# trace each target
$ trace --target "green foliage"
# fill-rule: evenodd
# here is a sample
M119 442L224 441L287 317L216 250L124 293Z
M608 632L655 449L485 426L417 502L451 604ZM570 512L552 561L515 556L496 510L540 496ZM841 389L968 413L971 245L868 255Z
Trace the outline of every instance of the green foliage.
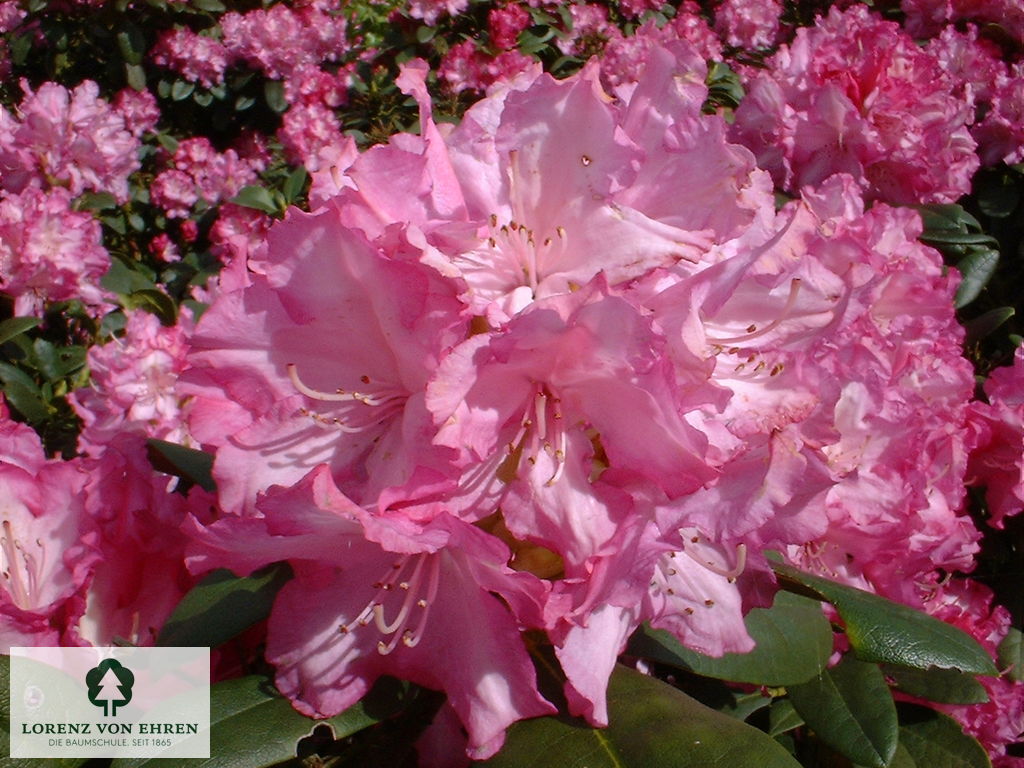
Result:
M496 756L482 764L494 768L585 768L730 768L749 765L761 768L797 768L798 764L768 735L709 708L671 686L620 665L612 673L608 692L609 726L605 729L595 729L578 720L566 716L538 718L517 723L509 729L505 746Z
M756 643L755 650L745 654L730 653L718 658L703 655L685 647L669 633L647 627L640 628L631 639L628 652L636 656L690 671L700 675L731 681L773 686L781 686L804 682L819 674L824 669L832 650L833 641L829 623L822 613L819 602L780 591L772 608L752 610L745 619L748 631Z
M780 563L774 563L773 567L783 588L813 595L832 604L843 619L846 635L855 654L863 661L881 662L925 670L933 667L977 674L995 675L997 671L986 651L972 638L961 630L926 614L865 591L835 583Z

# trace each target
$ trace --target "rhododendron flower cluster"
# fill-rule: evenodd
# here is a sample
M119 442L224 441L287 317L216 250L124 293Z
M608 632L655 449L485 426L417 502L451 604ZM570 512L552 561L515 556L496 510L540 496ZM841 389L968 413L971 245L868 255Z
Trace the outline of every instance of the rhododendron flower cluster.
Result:
M895 203L952 202L970 190L970 180L979 163L968 127L973 119L973 103L955 96L948 76L926 49L922 50L897 24L879 19L861 4L844 11L833 10L814 28L800 28L792 45L782 46L770 61L770 70L755 76L736 115L735 138L754 150L762 167L768 169L781 187L794 192L806 185L816 185L835 172L854 175L869 197Z
M200 633L220 657L213 676L266 674L302 715L327 718L358 704L385 675L444 693L403 695L402 732L423 731L417 746L422 765L462 765L497 754L516 721L563 713L601 729L630 707L609 693L626 672L651 685L693 693L702 671L667 678L638 648L666 633L707 662L766 648L755 627L792 573L775 561L908 605L927 629L933 616L975 638L981 686L983 704L938 704L987 750L997 768L1021 768L1024 686L1011 660L1018 636L990 549L1016 533L1024 506L1024 354L1008 288L1023 258L1024 156L1024 17L1006 0L895 0L878 7L853 0L621 0L615 3L317 0L239 4L81 0L26 4L0 0L0 546L0 643L11 645L152 645L205 622L178 615L261 569L262 618L230 641ZM780 702L806 718L794 746L828 744L780 682L753 679L773 720ZM856 625L835 603L830 625L812 603L801 611L834 632L834 663L855 643ZM886 684L899 702L912 699L894 673ZM511 730L510 755L531 724Z
M918 215L880 205L866 212L853 177L839 175L776 212L769 179L746 149L728 142L723 119L703 114L706 66L690 47L654 48L639 83L605 92L597 64L562 82L533 70L494 90L448 132L434 123L423 63L407 63L398 84L420 102L420 135L402 134L362 154L343 152L314 178L312 213L290 212L249 260L249 277L217 298L197 329L179 391L192 399L189 427L194 438L216 452L214 471L225 516L209 527L193 524L190 564L197 572L224 565L245 572L283 558L297 572L274 606L267 644L279 686L304 712L330 716L357 701L380 674L394 674L444 691L466 730L471 757L493 755L512 721L546 712L519 634L525 628L546 632L565 674L569 709L598 725L607 724L607 678L631 631L646 620L709 656L752 649L743 613L770 600L773 582L762 552L773 547L838 577L918 604L928 601L935 568L970 569L977 534L960 509L967 450L963 436L972 380L950 304L956 284L935 252L920 244ZM460 643L482 631L487 642ZM501 668L501 688L487 682Z

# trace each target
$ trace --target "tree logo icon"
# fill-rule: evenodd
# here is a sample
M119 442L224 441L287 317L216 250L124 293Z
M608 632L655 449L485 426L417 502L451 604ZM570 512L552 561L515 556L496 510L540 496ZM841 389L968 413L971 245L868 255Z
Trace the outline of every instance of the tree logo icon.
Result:
M131 700L135 677L131 670L124 666L114 659L105 659L87 673L85 679L88 689L88 698L91 703L104 709L104 716L112 716L116 714L117 708L126 704Z

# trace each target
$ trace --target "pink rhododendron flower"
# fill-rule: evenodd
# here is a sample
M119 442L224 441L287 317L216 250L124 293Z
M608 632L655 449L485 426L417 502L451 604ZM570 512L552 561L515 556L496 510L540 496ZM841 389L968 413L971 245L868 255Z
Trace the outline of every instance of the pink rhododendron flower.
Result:
M468 0L409 0L406 11L410 17L423 20L426 25L433 26L443 14L454 16L463 12L469 5Z
M124 116L100 97L98 85L92 81L84 81L71 91L54 82L45 82L35 92L23 81L24 97L14 115L0 107L0 188L17 193L29 186L40 187L65 186L74 197L86 190L111 192L120 201L126 200L128 193L127 177L139 167L138 155L139 141L126 127Z
M154 471L147 457L145 440L139 435L125 432L110 440L99 460L88 460L83 464L89 475L84 490L86 511L98 529L97 545L102 559L94 566L88 584L85 613L75 628L77 636L93 645L110 645L116 640L127 640L137 645L153 645L167 617L195 581L185 568L184 549L189 540L179 529L189 511L202 520L207 521L213 500L211 494L193 488L188 497L171 492L177 480Z
M977 445L970 456L969 474L973 482L986 486L991 525L1002 529L1004 517L1018 513L1024 508L1024 386L1024 348L1018 348L1012 365L995 369L984 384L989 404L978 402L972 404L971 420L980 433Z
M229 51L222 42L210 36L196 33L186 27L178 27L162 33L150 52L153 62L179 74L188 81L198 83L208 88L223 82L225 71L229 63Z
M116 435L130 433L184 444L188 442L182 422L181 404L175 392L176 379L186 366L185 358L192 326L191 313L185 308L176 326L164 327L155 315L141 310L129 311L123 337L116 337L105 344L91 347L88 353L91 385L71 393L71 404L84 423L79 440L80 451L91 455L99 455Z
M951 304L956 285L936 252L920 244L918 214L877 203L868 211L854 177L834 174L777 212L769 178L745 148L727 142L724 118L704 113L706 68L701 55L679 40L646 49L640 74L620 79L611 94L598 62L560 82L532 67L491 88L454 129L434 123L425 62L407 62L397 84L420 104L420 134L401 134L360 154L350 140L319 151L309 215L293 211L269 230L266 244L231 264L196 334L179 393L192 398L190 432L216 454L214 469L225 518L212 525L190 524L195 571L226 565L241 573L277 560L289 560L298 576L277 598L267 640L280 687L304 712L330 714L354 702L379 674L393 673L444 691L469 735L470 756L492 755L510 722L547 710L521 651L522 628L545 632L565 673L569 709L597 726L607 723L607 679L631 632L645 620L711 656L752 648L742 617L751 607L770 603L775 586L762 550L779 549L797 563L919 606L934 592L937 569L970 569L978 535L961 508L972 378ZM435 622L428 608L443 599L455 618L490 634L470 651L471 664L500 664L500 691L448 669L449 650L436 647L433 665L422 654ZM884 39L898 33L853 10L849 17Z
M776 44L780 31L780 19L783 10L781 2L777 0L722 0L715 8L715 28L728 45L740 48L765 48Z
M47 461L37 436L11 423L5 406L0 405L0 435L4 436L5 451L0 456L0 560L2 575L0 583L0 650L7 654L11 646L78 644L70 630L85 609L84 588L90 569L98 560L95 526L83 510L82 491L85 480L77 462Z
M373 517L337 491L325 467L320 467L289 490L272 489L260 503L261 518L224 518L205 529L192 525L196 542L188 564L197 571L226 566L243 573L272 562L288 559L296 575L281 591L269 621L267 659L278 667L276 686L310 716L331 716L358 702L380 674L392 674L444 692L469 733L469 756L487 758L502 746L505 728L518 719L552 713L554 709L536 690L533 668L519 634L519 622L538 625L545 587L537 577L507 568L508 550L496 539L444 513L422 526L402 519Z
M328 61L338 61L348 50L345 18L337 12L337 4L331 3L322 9L315 4L303 5L293 8L280 4L244 13L230 12L221 17L220 25L223 32L223 43L231 57L243 60L260 69L269 77L275 79L287 79L293 72Z
M979 145L979 155L986 166L994 165L1000 162L1011 164L1024 160L1024 64L1018 62L1008 74L997 78L994 83L990 109L984 119L973 128L972 132Z
M436 464L409 439L429 422L422 403L426 381L444 351L468 333L456 289L427 266L385 258L356 233L340 227L335 212L329 208L310 215L295 211L269 234L269 247L259 261L250 261L251 284L226 293L208 310L193 339L192 370L185 374L183 393L197 396L189 417L194 436L202 443L220 446L214 472L218 479L222 506L231 511L252 504L256 493L272 484L292 484L322 461L331 464L343 489L363 504L372 504L385 487L409 482L421 462ZM274 447L292 444L297 452L284 462L274 458ZM234 362L225 369L222 356L226 343L235 349Z
M40 315L45 302L78 299L95 308L105 303L105 294L98 282L110 265L110 256L101 244L100 225L89 213L74 211L70 194L63 187L44 192L34 188L28 188L19 194L0 192L0 290L15 298L15 315Z
M907 17L906 25L909 32L917 37L928 37L938 34L947 23L965 20L997 24L1019 42L1024 42L1024 9L1014 0L901 0L900 6Z
M160 173L152 183L150 191L153 202L165 210L168 216L175 218L184 218L189 215L191 207L201 199L212 205L234 197L244 186L255 183L264 165L263 159L257 155L248 157L240 156L237 150L230 148L220 154L204 136L182 140L170 159L168 168Z
M132 88L125 88L118 92L114 101L114 108L124 117L126 128L137 137L154 130L160 118L160 112L155 97L148 91L137 91Z
M979 163L968 127L973 118L973 104L956 97L949 78L932 55L920 48L895 23L883 21L859 4L844 12L834 10L814 28L801 28L791 46L784 46L769 60L770 70L754 77L737 112L733 137L756 152L760 165L771 171L779 187L795 192L805 186L816 185L838 171L856 177L869 198L907 204L954 201L970 190L970 180Z
M978 739L992 758L993 766L1000 768L1019 768L1020 759L1007 755L1006 745L1018 742L1024 730L1024 684L1005 677L978 677L989 698L988 702L965 706L939 705L939 709L944 710L962 724L966 732ZM956 580L936 588L935 594L926 606L928 612L968 633L995 659L998 647L1007 634L1011 624L1009 612L1001 606L992 606L992 592L976 581Z

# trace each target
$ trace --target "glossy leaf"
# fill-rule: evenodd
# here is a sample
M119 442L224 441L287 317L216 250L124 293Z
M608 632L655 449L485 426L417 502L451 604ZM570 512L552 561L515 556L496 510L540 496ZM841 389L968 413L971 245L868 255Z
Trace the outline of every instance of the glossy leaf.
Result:
M810 682L786 688L796 711L823 742L858 764L875 768L885 768L895 751L898 740L898 724L895 706L884 677L877 665L860 661L850 655L836 666L823 671L819 677Z
M972 344L981 340L988 336L1015 315L1016 311L1014 307L1004 306L992 309L965 323L965 344Z
M206 768L262 768L295 757L297 741L307 736L319 725L326 724L332 727L336 740L358 732L401 710L406 700L403 685L391 679L382 680L362 701L335 717L323 720L313 720L297 712L288 700L281 696L266 677L250 676L216 684L211 689L211 705L210 758L196 762ZM114 759L110 768L166 768L168 761L155 758Z
M706 768L734 768L738 766L757 766L761 768L798 768L799 764L774 740L762 732L735 719L706 707L668 684L619 665L612 674L608 693L610 727L594 730L581 721L566 716L538 718L517 723L510 727L503 750L481 765L493 768Z
M286 111L289 105L285 95L284 83L276 80L267 80L264 85L264 97L266 102L270 109L276 113L280 114Z
M1005 674L1010 679L1017 682L1024 681L1024 633L1012 626L1007 635L1000 644L998 648L998 662L1001 669L1006 670Z
M0 345L19 335L41 324L41 319L33 317L13 317L0 323Z
M974 250L957 263L956 268L962 273L962 280L957 290L954 302L954 306L958 309L968 305L977 298L995 273L999 260L999 252L988 248Z
M752 652L744 654L730 653L718 658L707 656L688 649L668 632L644 627L635 633L629 645L629 653L635 656L685 669L707 677L761 685L782 686L804 682L816 676L826 665L832 650L833 637L829 622L822 613L819 602L780 591L772 608L752 610L745 619L748 631L757 644Z
M769 735L774 737L804 725L804 721L793 705L791 700L784 698L774 700L769 710Z
M266 188L255 185L249 185L242 188L238 195L231 200L232 203L262 211L271 215L279 213L279 209L270 193Z
M216 491L216 486L212 476L213 456L202 451L181 446L174 443L151 438L147 443L149 461L157 471L183 478L210 492Z
M843 620L849 641L858 658L864 661L880 662L926 670L932 667L958 670L975 674L995 675L997 671L987 652L972 638L961 630L923 613L865 591L843 585L806 573L787 565L772 562L773 567L784 588L814 595L833 604Z
M156 644L164 646L194 646L217 647L268 616L278 591L291 577L291 569L285 564L276 564L260 570L247 577L239 577L227 570L213 571L183 597L161 630Z
M49 758L45 759L13 758L9 757L10 733L10 657L6 655L0 655L0 743L6 756L2 762L3 768L39 768L43 766L47 768L75 768L88 762L89 758Z
M954 670L942 669L919 670L888 665L884 665L882 669L900 691L909 695L940 703L961 704L983 703L988 701L988 696L983 686L971 675Z
M975 739L965 734L959 724L950 717L927 708L914 705L901 704L899 737L901 745L919 768L991 768L991 763L985 750Z

